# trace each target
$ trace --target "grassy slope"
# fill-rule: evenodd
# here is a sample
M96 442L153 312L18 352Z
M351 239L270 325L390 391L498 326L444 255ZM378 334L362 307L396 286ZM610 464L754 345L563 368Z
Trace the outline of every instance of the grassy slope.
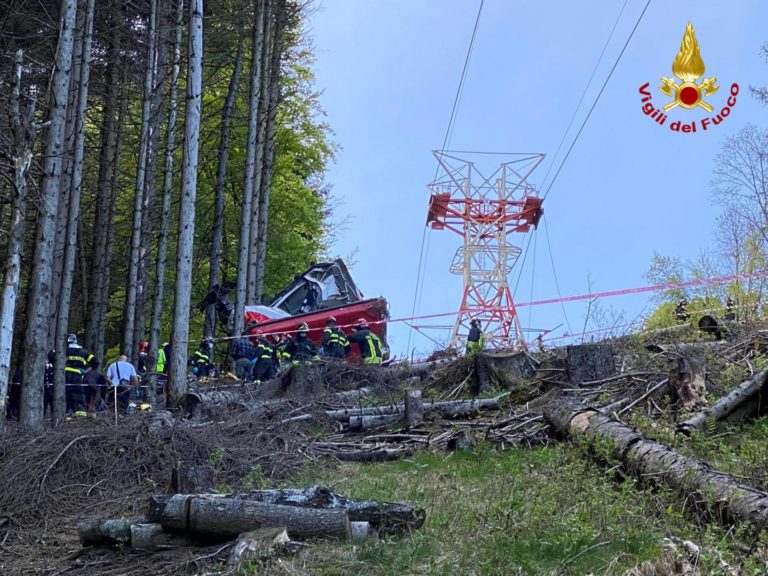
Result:
M577 447L564 445L536 450L518 449L500 453L488 448L448 455L421 453L411 460L380 465L341 465L332 469L312 467L288 484L293 485L326 484L339 493L355 497L405 502L428 509L426 526L408 537L390 539L370 544L314 543L310 549L296 558L276 560L254 570L262 574L373 575L433 574L621 574L628 568L659 556L664 536L690 539L705 546L699 567L703 575L714 572L723 557L732 565L740 563L731 546L738 537L713 526L704 529L680 512L678 499L661 491L642 490L632 482L617 482L612 473L586 460ZM744 574L764 573L748 565Z

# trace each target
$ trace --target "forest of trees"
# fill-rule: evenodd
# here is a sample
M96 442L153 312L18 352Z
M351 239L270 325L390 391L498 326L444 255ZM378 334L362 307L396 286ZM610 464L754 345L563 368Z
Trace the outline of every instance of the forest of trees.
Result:
M324 252L324 230L331 204L324 174L335 150L313 87L312 54L303 29L310 7L296 0L94 0L0 0L0 206L0 253L5 255L0 323L0 407L5 405L9 378L18 368L23 375L20 420L29 429L44 426L42 384L47 352L65 350L67 334L73 333L96 358L109 360L122 352L135 362L140 339L149 341L149 366L153 368L159 345L171 341L168 403L172 405L187 388L187 353L204 335L241 332L244 305L262 302ZM198 315L192 308L215 284L236 282L234 323L217 327L213 307ZM57 423L64 420L64 353L57 353L53 417Z

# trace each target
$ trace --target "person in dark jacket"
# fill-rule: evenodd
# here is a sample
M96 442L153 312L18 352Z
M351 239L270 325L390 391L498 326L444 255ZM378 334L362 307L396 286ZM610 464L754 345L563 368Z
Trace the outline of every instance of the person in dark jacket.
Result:
M251 370L252 362L256 357L257 352L256 348L247 336L244 333L241 337L233 341L230 352L230 355L235 362L235 374L239 379L246 380L251 379Z
M339 328L335 317L329 317L323 332L322 345L322 352L324 357L336 359L344 359L351 348L349 342L343 331Z
M210 368L210 350L212 343L208 340L203 340L198 349L189 360L189 363L192 367L192 372L199 378L207 376Z
M359 347L361 355L365 364L381 364L383 360L383 344L380 338L370 330L368 323L365 319L361 318L354 325L355 332L348 337L349 342L356 343Z
M277 357L275 348L263 334L261 331L256 331L257 340L257 344L254 357L252 361L253 366L252 371L252 375L254 380L261 382L269 380L275 376L277 372Z
M89 367L83 378L86 398L87 413L92 416L96 410L103 408L103 402L106 392L106 386L107 382L105 376L99 371L100 361L92 357L89 363Z
M77 417L83 417L87 415L86 408L86 395L85 390L82 384L84 375L88 368L88 365L93 356L78 344L76 334L69 334L67 340L67 346L65 370L65 377L67 396L66 410L68 415L73 415Z
M470 330L468 335L466 353L469 354L481 351L484 347L484 336L480 327L480 320L476 319L473 319L470 324Z
M286 348L290 355L291 363L296 364L319 358L317 348L313 342L308 338L309 327L305 322L298 326L295 337L290 340Z

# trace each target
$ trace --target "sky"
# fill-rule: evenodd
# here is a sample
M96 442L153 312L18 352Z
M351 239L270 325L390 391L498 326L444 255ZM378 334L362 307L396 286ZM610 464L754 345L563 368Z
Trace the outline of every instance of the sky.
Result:
M710 185L713 161L724 140L750 123L766 129L768 109L750 97L749 86L768 86L768 64L759 49L768 39L768 1L717 2L710 0L653 1L649 6L544 202L545 220L530 240L523 234L516 243L528 251L518 261L511 277L517 303L549 298L563 296L643 286L653 252L688 259L714 244L716 207ZM411 316L429 198L427 184L433 179L437 164L431 150L441 149L480 0L321 0L307 30L315 43L317 88L340 150L327 176L336 201L335 218L341 225L332 254L351 259L353 276L366 297L386 296L393 319ZM496 152L541 152L547 156L528 181L546 190L644 8L647 0L543 0L535 2L485 0L451 139L448 149ZM662 76L672 77L671 67L689 20L693 23L708 76L716 76L720 90L706 98L715 111L671 109L665 126L660 126L643 113L639 88L649 81L654 106L670 101L657 89ZM416 310L418 316L458 310L463 280L448 270L462 238L446 230L427 232L424 283ZM521 308L520 318L524 327L554 329L547 338L584 331L587 302ZM389 343L395 356L426 356L438 346L397 321L388 326ZM694 133L673 132L668 125L677 119L686 123L716 114L726 103L731 84L738 83L739 93L728 117L716 127ZM645 295L605 299L602 308L622 312L628 322L653 309L653 300ZM618 23L580 108L576 107L618 17ZM555 154L574 113L576 117L559 154ZM433 331L431 337L444 344L448 331Z

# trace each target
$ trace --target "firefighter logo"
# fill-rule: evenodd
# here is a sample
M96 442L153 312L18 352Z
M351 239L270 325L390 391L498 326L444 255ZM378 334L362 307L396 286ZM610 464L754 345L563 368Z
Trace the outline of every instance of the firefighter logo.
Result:
M686 27L680 49L672 64L672 72L682 83L678 84L676 80L665 77L661 78L662 84L658 89L667 96L675 99L663 106L665 112L677 106L686 109L700 107L711 113L714 109L702 98L714 94L718 89L715 77L704 78L700 83L696 82L705 73L705 67L692 24L689 22Z

